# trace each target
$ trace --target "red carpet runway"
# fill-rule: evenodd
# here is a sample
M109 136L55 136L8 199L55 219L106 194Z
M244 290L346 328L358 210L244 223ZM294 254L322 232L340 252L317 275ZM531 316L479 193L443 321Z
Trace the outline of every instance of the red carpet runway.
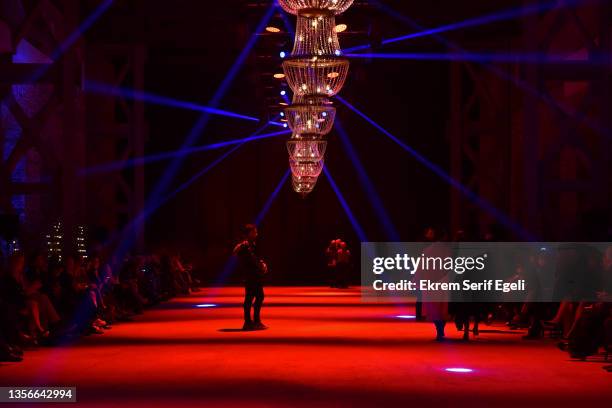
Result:
M268 407L273 406L309 407L320 406L372 407L433 406L473 407L568 406L596 407L608 406L612 400L612 375L604 371L601 357L583 362L571 361L566 354L557 350L552 340L529 342L521 341L522 332L507 331L504 327L484 327L479 339L466 344L458 341L460 336L452 326L446 326L451 341L441 344L434 341L432 324L396 318L399 314L410 315L411 308L401 309L394 305L362 304L358 291L309 288L268 288L263 318L270 330L255 332L241 332L241 288L208 289L189 297L179 298L148 311L134 322L117 325L105 335L85 338L70 346L40 349L28 352L23 363L0 365L0 386L59 385L76 386L79 403L91 406L169 407L180 406ZM471 373L445 372L450 366L474 369ZM194 307L199 304L213 304L217 307Z

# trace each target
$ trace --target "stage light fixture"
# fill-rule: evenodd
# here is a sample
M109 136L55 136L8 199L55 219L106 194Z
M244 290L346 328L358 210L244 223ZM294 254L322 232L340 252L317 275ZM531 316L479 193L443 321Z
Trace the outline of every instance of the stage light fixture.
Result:
M274 26L268 26L264 29L268 32L273 33L279 33L281 30L278 28Z
M285 74L281 73L277 73L272 76L276 79L281 79L285 78Z
M449 368L445 368L445 371L449 372L458 373L470 373L474 371L473 369L461 367L451 367Z
M337 33L341 33L347 30L347 28L348 28L346 24L337 24L335 27L335 32Z
M281 51L279 54L280 58L284 58L286 57L286 53L285 51Z

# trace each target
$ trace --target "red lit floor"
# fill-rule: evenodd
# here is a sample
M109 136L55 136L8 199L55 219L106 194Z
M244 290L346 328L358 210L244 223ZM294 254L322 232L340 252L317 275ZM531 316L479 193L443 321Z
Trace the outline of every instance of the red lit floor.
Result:
M411 314L411 308L400 309L393 305L362 305L358 292L309 287L305 288L268 288L263 320L271 327L267 331L241 332L241 288L208 289L189 297L179 298L148 311L134 322L117 325L105 335L85 338L70 347L43 348L28 352L24 363L0 365L0 385L77 385L79 403L104 407L117 406L197 406L251 407L278 406L305 407L324 406L371 407L412 406L494 407L509 406L608 406L612 400L612 374L604 371L601 357L582 362L573 361L556 349L552 340L529 342L521 340L522 332L507 331L502 327L484 327L479 339L468 344L454 341L442 344L433 341L433 325L394 318L399 314ZM473 368L473 373L451 373L444 370L449 367ZM449 338L458 340L461 336L448 325ZM194 308L201 303L217 304L214 308Z

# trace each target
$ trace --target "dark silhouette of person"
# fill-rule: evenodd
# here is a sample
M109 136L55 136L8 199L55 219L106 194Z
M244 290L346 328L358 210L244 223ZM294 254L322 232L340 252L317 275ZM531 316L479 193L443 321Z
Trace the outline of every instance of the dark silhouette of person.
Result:
M421 321L425 320L423 314L423 310L422 293L418 288L415 292L416 299L415 308L415 316L417 321ZM436 231L434 227L429 226L425 228L423 235L423 241L431 243L436 240Z
M238 267L244 279L245 288L244 311L244 321L243 330L263 330L267 328L261 321L261 309L264 299L264 275L267 274L267 265L259 256L257 252L256 243L258 232L256 225L248 224L242 227L242 236L243 240L237 244L233 251L234 256L238 258ZM251 320L251 308L253 308L253 317Z

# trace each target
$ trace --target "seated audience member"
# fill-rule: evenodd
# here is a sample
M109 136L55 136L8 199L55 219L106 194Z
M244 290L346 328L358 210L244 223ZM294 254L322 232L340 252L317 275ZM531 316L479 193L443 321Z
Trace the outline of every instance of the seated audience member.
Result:
M25 275L25 258L19 253L12 256L9 262L8 272L4 284L6 298L19 312L24 317L26 325L23 328L23 339L30 337L32 341L49 338L50 334L50 330L60 322L60 318L56 310L47 295L42 292L42 283L39 277L43 272L41 269L37 270L35 265L28 279Z
M121 286L121 290L124 308L135 314L142 314L145 304L147 304L147 300L141 294L139 290L139 276L141 272L140 270L142 266L137 258L129 258L121 268L119 276L119 281Z
M20 362L23 358L23 352L18 345L20 340L18 330L18 323L19 311L17 307L9 302L5 301L4 297L8 294L2 289L7 289L4 287L6 270L0 270L0 362ZM8 298L11 299L10 293Z

